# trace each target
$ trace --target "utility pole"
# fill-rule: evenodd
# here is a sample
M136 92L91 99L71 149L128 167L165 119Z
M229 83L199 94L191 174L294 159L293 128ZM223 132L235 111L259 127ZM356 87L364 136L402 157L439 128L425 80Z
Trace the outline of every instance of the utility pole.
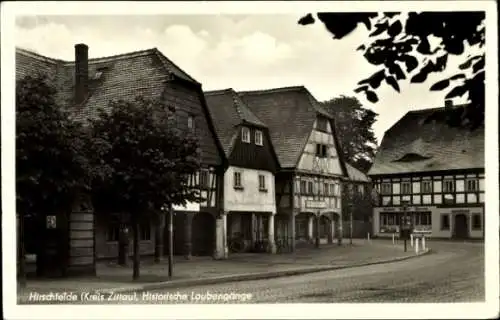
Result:
M353 243L353 217L354 197L354 184L350 185L348 189L349 197L349 201L348 205L350 224L350 245L354 244Z
M404 242L404 252L407 252L407 238L409 237L410 231L408 224L407 217L407 209L408 201L402 201L401 204L402 202L403 215L404 215L403 219L403 223L401 229L401 235L403 236Z
M315 218L316 230L315 247L318 248L320 247L320 211L318 211Z
M171 203L169 203L168 206L168 227L169 247L168 268L168 274L170 279L172 278L173 274L173 218L174 212L173 207Z

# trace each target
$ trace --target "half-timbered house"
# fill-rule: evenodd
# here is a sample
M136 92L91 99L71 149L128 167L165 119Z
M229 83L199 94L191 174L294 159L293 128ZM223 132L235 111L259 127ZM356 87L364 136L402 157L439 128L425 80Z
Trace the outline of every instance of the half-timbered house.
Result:
M372 179L378 194L378 203L373 212L373 233L379 236L389 235L398 230L405 213L417 232L427 232L431 237L446 238L484 238L484 167L484 126L472 130L463 126L450 126L448 119L455 117L459 119L466 105L454 106L447 101L446 107L411 111L404 116L386 132L369 173Z
M68 109L77 120L84 120L96 116L98 108L107 108L110 100L133 100L137 95L153 99L164 99L175 111L179 129L193 131L200 138L202 170L190 180L192 187L200 188L205 203L190 203L183 207L175 207L174 244L175 254L194 255L212 255L214 250L215 228L221 202L224 165L224 155L210 118L200 83L194 79L155 48L147 50L94 59L88 59L88 47L84 44L76 44L75 49L75 61L64 61L50 58L22 49L16 49L16 79L39 73L45 73L57 90L56 99L60 106ZM70 214L61 213L61 217L69 222L57 225L70 230L62 241L67 244L64 250L70 265L76 269L94 270L95 258L117 257L118 251L119 213L111 212L112 208L95 203L91 204L87 198L86 205L76 206ZM140 254L152 254L154 250L155 233L159 232L166 239L167 232L155 222L145 220L141 227Z
M225 237L223 252L228 252L227 244L231 251L243 252L250 251L275 253L274 236L274 217L276 213L275 190L275 174L279 167L278 161L271 142L267 126L254 115L233 89L205 92L208 106L220 141L224 149L228 164L224 179L224 199L223 203L224 217L224 223L218 230L221 237Z
M340 146L335 130L334 119L318 102L304 86L255 91L240 92L240 95L255 115L267 125L281 168L276 177L276 201L277 205L276 230L277 247L281 250L295 250L296 240L300 242L310 242L317 238L327 238L331 244L336 230L337 236L342 237L342 224L338 223L335 229L335 221L339 222L342 208L341 199L341 180L348 175L341 155Z

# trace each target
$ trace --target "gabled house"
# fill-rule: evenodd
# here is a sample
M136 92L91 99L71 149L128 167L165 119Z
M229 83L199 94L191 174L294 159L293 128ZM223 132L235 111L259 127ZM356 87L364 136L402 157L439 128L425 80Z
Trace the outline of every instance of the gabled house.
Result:
M202 170L189 180L192 188L200 188L205 203L189 203L184 207L175 207L174 243L175 254L183 254L188 258L192 255L212 255L214 250L215 227L222 202L222 186L225 160L223 150L217 138L200 84L155 48L146 50L93 59L88 59L88 47L84 44L76 44L75 49L75 61L64 61L50 58L22 49L16 49L16 79L39 73L45 73L57 90L57 101L60 106L71 111L72 116L81 121L96 116L98 107L106 109L110 100L132 100L139 95L153 99L164 99L175 111L178 126L183 130L194 132L200 138ZM96 258L116 257L118 252L118 237L120 218L120 213L114 212L113 216L102 211L113 211L112 207L103 205L106 201L98 202L85 199L86 205L77 207L68 215L61 214L61 219L68 217L69 233L58 241L65 244L64 254L74 270L91 270ZM168 234L163 230L164 226L150 221L144 221L141 231L141 254L153 254L155 233L159 233L160 240ZM59 224L62 229L66 228L65 224Z
M275 149L281 168L276 177L276 201L277 205L276 228L277 246L279 250L294 250L296 241L303 242L310 242L314 239L325 238L331 243L335 234L341 239L342 233L342 226L340 217L342 209L341 196L341 183L343 178L347 177L347 171L340 150L340 144L336 135L334 119L318 102L304 86L255 91L240 92L240 96L256 116L268 126L272 143Z
M388 236L398 231L402 223L412 224L416 232L424 232L433 237L442 238L484 238L484 194L485 189L484 178L485 159L484 148L484 126L472 130L467 128L447 125L449 117L460 117L463 111L468 105L453 105L447 101L445 107L410 111L386 131L369 173L378 193L378 203L373 212L373 234L380 236Z
M216 131L228 161L228 167L224 176L224 199L223 203L224 217L224 223L219 229L218 239L226 239L218 242L224 244L220 257L226 257L228 250L235 252L275 252L274 235L274 217L276 213L275 190L275 175L280 166L273 147L268 128L248 107L233 89L206 92L205 95L212 119L215 124Z

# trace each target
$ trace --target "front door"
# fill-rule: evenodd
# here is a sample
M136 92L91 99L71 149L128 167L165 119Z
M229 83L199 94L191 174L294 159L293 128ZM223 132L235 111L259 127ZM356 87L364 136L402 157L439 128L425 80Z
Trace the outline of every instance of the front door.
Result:
M456 238L461 239L468 238L469 236L467 218L468 217L464 214L456 214L454 218L454 232L453 237Z

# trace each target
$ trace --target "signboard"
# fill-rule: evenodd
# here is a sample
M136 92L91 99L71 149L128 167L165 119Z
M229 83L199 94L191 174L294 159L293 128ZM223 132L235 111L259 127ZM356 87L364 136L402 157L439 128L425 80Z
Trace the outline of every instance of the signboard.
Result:
M326 202L325 201L313 200L306 200L306 204L305 202L306 208L315 209L323 209L327 208Z

